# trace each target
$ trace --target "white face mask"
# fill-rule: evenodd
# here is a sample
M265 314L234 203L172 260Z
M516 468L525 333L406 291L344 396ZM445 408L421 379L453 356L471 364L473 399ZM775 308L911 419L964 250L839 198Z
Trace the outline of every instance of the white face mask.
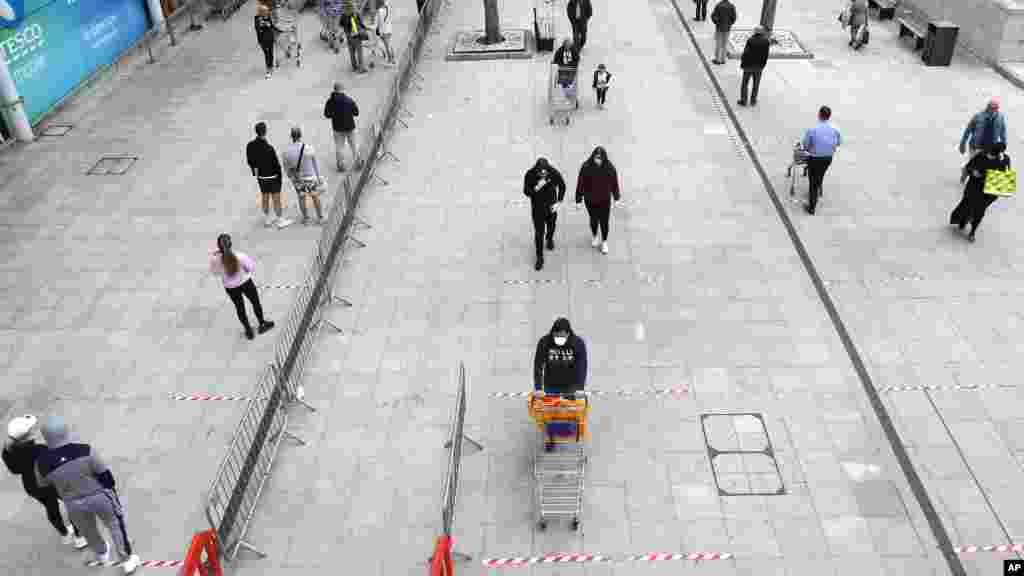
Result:
M558 346L563 346L566 344L567 340L567 336L558 336L554 337L554 343Z

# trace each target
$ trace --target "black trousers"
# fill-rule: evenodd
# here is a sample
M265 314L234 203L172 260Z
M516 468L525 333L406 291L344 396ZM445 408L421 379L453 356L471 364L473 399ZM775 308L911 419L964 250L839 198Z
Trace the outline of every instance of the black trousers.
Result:
M557 213L552 213L549 208L546 212L533 211L532 216L534 230L535 248L537 261L543 261L543 252L545 240L553 240L557 219Z
M274 66L274 44L272 43L267 44L261 43L260 46L264 54L265 64L268 71L272 70Z
M587 32L588 20L584 19L579 20L570 20L572 31L574 44L577 49L582 49L586 43L587 37Z
M832 161L832 156L825 157L812 157L808 158L807 165L809 184L809 209L813 212L820 196L824 177Z
M756 103L760 85L763 69L744 69L742 75L740 100L743 102L748 102L748 86L751 79L754 80L749 102Z
M602 105L605 103L608 87L602 88L596 88L597 102Z
M53 489L40 488L39 491L28 494L33 498L42 504L45 508L47 517L52 526L63 536L67 534L67 527L60 512L58 493ZM72 528L75 534L79 533L76 527L72 524Z
M599 227L602 235L602 240L607 241L609 233L609 225L611 205L599 206L587 204L586 206L590 219L590 228L593 236L597 236Z
M986 213L987 209L998 197L993 195L975 192L971 192L965 191L964 196L955 208L951 216L950 223L957 225L960 229L964 228L968 221L971 223L971 232L975 231L979 226Z
M236 288L226 288L227 293L234 305L239 319L243 326L250 329L250 324L247 315L243 299L243 295L249 300L253 308L255 316L260 324L264 323L264 319L262 307L259 298L257 289L251 278Z
M707 17L707 10L708 0L695 0L696 6L696 11L695 20L700 21L706 21Z

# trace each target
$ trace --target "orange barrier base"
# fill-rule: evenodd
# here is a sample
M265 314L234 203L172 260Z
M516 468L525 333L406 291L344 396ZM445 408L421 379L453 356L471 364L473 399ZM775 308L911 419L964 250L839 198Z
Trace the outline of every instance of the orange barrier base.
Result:
M179 572L178 576L224 576L220 564L215 531L213 529L195 533L187 551L183 567ZM205 562L203 557L205 551Z
M453 563L451 555L452 542L450 536L440 536L436 541L434 552L430 565L430 571L429 576L454 576Z

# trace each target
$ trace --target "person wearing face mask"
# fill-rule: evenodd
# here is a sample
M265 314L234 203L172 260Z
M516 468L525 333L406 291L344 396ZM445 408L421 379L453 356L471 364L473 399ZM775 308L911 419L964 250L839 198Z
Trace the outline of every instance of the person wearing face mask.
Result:
M584 390L587 374L587 354L585 344L582 338L575 334L566 318L558 318L554 323L550 332L539 340L534 359L534 389L549 394L565 394Z
M605 149L598 145L581 168L578 178L576 197L576 204L584 202L590 218L590 227L593 237L592 246L601 250L604 255L608 253L607 241L609 233L610 210L613 201L617 203L621 199L616 169L607 157ZM601 237L597 236L600 227Z
M524 195L531 199L532 219L534 228L536 258L535 269L539 271L543 268L544 260L543 248L546 240L546 246L549 251L554 249L553 239L557 218L557 213L565 196L566 186L563 178L559 171L549 164L546 158L540 157L532 168L527 171L524 177Z

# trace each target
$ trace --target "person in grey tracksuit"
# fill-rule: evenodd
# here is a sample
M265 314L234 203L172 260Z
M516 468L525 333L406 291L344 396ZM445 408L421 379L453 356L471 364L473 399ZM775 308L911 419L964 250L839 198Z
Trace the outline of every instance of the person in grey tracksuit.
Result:
M126 528L123 509L117 493L114 477L105 463L92 447L86 444L70 442L68 427L60 417L51 416L43 427L42 432L49 449L37 458L36 465L37 480L40 486L53 486L64 503L70 519L86 539L95 555L95 561L105 565L111 562L109 545L98 530L97 520L102 521L108 528L119 556L118 562L127 573L134 573L141 561L133 552Z

